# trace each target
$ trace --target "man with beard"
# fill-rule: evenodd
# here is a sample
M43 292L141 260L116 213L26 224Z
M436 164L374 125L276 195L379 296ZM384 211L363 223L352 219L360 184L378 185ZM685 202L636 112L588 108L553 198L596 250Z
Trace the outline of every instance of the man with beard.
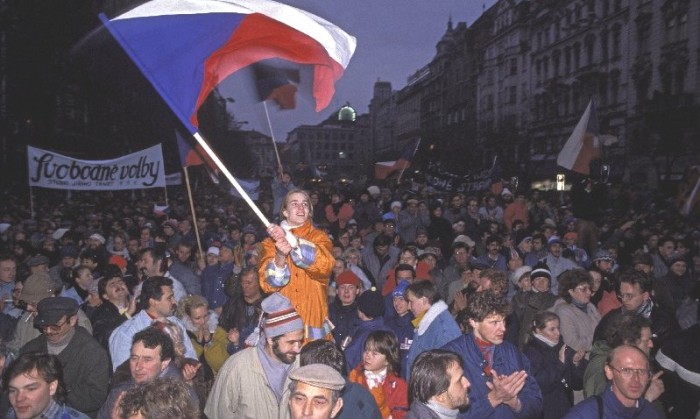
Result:
M466 408L469 404L469 392L470 383L464 374L459 355L455 353L439 349L435 349L424 352L417 358L412 370L409 385L410 396L412 403L406 419L439 419L445 417L456 417L460 409Z
M644 398L644 394L652 376L647 355L636 346L622 345L612 350L609 355L605 367L605 374L610 383L602 395L590 397L573 407L565 418L571 419L601 417L630 418L644 418L653 419L662 417L655 407Z
M304 338L304 324L301 318L288 299L279 293L274 293L262 301L263 317L262 332L254 331L255 337L261 338L255 344L231 356L219 371L209 396L204 412L209 419L240 418L280 418L280 410L286 411L287 406L280 406L285 392L288 391L288 374L299 366L298 357Z
M183 336L188 336L184 325L177 317L173 316L176 304L173 292L173 283L171 279L161 276L154 276L147 279L142 283L141 291L137 305L140 310L136 315L116 328L109 338L109 348L114 370L129 358L133 335L156 322L170 321L180 328ZM189 339L184 339L185 353L185 358L198 359L195 351Z

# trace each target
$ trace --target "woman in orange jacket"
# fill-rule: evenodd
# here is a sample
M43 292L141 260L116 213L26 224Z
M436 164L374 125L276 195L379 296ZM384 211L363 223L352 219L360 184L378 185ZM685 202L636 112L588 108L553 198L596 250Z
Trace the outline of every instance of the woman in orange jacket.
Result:
M304 322L305 328L305 341L320 339L332 339L331 331L332 326L328 319L328 305L327 300L329 278L336 261L331 254L332 244L327 234L313 226L311 220L313 210L308 193L299 189L294 189L285 196L280 213L285 218L279 225L271 224L268 228L269 237L262 241L262 255L258 271L261 289L266 293L279 292L290 300Z

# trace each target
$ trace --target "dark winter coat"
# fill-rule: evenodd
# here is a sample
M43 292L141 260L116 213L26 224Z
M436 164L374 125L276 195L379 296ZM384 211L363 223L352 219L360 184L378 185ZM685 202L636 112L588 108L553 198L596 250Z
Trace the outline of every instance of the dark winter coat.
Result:
M564 416L571 409L573 398L573 385L576 380L577 389L581 388L583 374L585 370L585 361L581 361L578 367L573 365L572 358L573 354L567 355L565 364L559 361L559 352L563 344L561 337L558 345L551 347L533 336L524 351L530 362L532 372L542 392L543 405L547 408L543 409L543 419L558 419Z
M352 336L355 331L361 322L357 313L357 304L356 302L344 307L337 296L334 301L329 306L329 318L335 327L332 332L336 344L341 345L344 339L348 336Z
M68 344L58 356L63 368L63 378L67 392L67 402L69 406L86 414L94 418L107 397L110 378L110 362L108 353L87 331L80 326L76 326L75 333ZM22 354L32 352L47 352L48 348L46 336L42 335L28 342L21 350Z
M492 370L496 371L501 375L509 375L517 371L525 370L527 376L525 384L518 396L522 405L521 411L517 414L507 405L501 404L494 408L488 400L489 389L485 383L492 378L485 376L484 369L487 364L472 332L461 336L441 348L460 354L465 375L471 384L470 391L471 406L459 415L459 419L476 418L481 419L492 418L496 419L509 418L538 418L543 409L542 395L539 387L532 373L529 360L513 345L507 341L495 346L493 353Z

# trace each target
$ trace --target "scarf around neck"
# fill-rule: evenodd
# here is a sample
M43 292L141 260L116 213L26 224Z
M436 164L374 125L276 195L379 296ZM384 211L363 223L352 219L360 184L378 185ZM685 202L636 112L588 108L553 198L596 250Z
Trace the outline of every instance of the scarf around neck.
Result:
M364 374L369 388L370 389L381 386L386 378L387 374L387 368L385 368L380 371L375 373L375 372L364 370Z
M574 298L572 298L571 304L585 313L587 313L587 309L588 303L584 303L579 301Z
M442 419L453 419L457 417L459 413L459 409L450 409L443 406L431 400L430 399L426 405Z
M635 313L640 315L645 318L648 319L650 318L652 309L653 307L653 303L651 299L647 299L635 312ZM623 306L623 311L625 311L624 308Z
M533 336L537 339L544 343L550 347L554 347L559 343L553 341L538 333L533 333Z

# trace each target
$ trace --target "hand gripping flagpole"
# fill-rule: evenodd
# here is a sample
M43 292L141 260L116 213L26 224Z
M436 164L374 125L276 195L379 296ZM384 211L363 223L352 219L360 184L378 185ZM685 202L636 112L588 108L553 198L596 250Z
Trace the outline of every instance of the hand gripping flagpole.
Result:
M209 146L199 132L194 132L193 136L202 147L203 149L216 165L222 172L244 200L258 217L265 227L265 228L269 227L270 223L266 217L226 167L223 163Z

